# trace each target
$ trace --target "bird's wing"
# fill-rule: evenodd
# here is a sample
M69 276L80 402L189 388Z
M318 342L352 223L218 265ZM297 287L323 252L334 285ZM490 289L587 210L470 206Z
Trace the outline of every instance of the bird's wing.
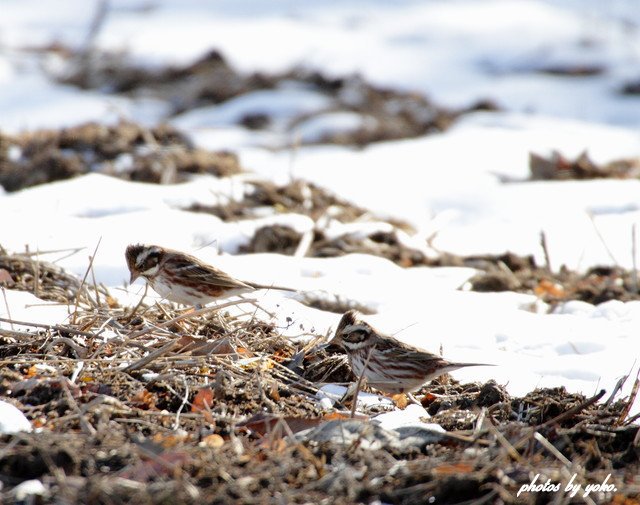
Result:
M240 288L253 289L253 287L241 281L236 279L222 271L212 266L201 264L200 262L186 261L175 266L183 275L187 276L193 281L206 285L215 287L232 288Z
M437 355L421 349L419 349L399 341L388 336L386 340L378 339L375 345L377 350L390 359L399 361L399 362L407 360L409 355L414 360L418 360L425 363L431 364L437 362L446 362L445 359Z

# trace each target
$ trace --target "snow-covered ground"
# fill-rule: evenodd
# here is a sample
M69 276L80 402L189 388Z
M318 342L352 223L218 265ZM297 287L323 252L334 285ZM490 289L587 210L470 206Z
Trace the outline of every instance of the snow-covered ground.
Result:
M415 241L426 248L425 239L435 235L432 246L459 254L511 251L543 258L538 237L545 230L552 266L582 270L598 263L633 268L632 226L640 221L640 180L527 182L529 151L546 154L555 149L571 158L586 150L596 162L640 155L640 98L617 93L627 79L640 79L640 13L633 0L574 2L543 0L360 1L268 2L226 0L213 3L179 0L114 1L96 43L100 48L125 51L143 65L188 64L215 47L242 71L278 71L301 65L339 76L359 72L372 83L422 92L443 105L467 106L479 99L493 99L504 111L467 115L446 132L409 140L380 143L361 150L332 146L298 147L295 153L265 148L265 138L235 125L239 112L266 108L279 117L324 106L319 97L296 90L279 90L188 113L175 120L201 147L234 149L244 165L263 177L282 183L292 176L308 179L380 215L405 218L419 229ZM162 186L129 182L94 174L0 196L0 244L12 251L86 248L58 263L82 276L91 253L101 238L94 266L96 277L129 304L143 291L138 282L127 292L124 248L131 242L157 243L195 253L239 278L333 293L362 302L376 311L370 322L406 341L437 352L441 345L447 358L499 364L494 368L469 368L453 374L462 381L495 379L517 395L539 386L560 386L590 395L603 387L610 391L620 376L639 367L640 302L610 302L597 306L572 301L550 315L533 297L512 293L489 294L456 290L474 273L469 269L403 269L385 260L364 255L324 259L294 258L275 255L233 255L264 222L281 222L304 232L314 225L307 217L283 214L237 223L179 210L195 202L211 204L214 195L238 195L242 177L220 180L204 175L184 184ZM3 0L0 18L0 131L11 134L25 129L73 125L86 121L112 122L122 116L149 125L166 118L167 104L146 97L127 98L62 86L47 79L42 69L57 65L55 59L42 60L25 49L61 42L76 47L83 44L98 2L62 0ZM265 293L263 304L323 335L340 316L309 309L278 293ZM34 306L34 299L7 290L7 304L0 302L0 316L33 321L64 322L66 308ZM604 73L588 77L550 76L535 69L575 63L604 67ZM312 137L316 128L349 128L354 119L342 116L308 126L303 133ZM50 261L65 254L42 254ZM522 181L503 184L503 176Z

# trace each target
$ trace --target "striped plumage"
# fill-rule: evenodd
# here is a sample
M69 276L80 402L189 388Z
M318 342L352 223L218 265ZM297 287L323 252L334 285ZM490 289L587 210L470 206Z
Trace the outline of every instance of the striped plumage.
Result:
M139 277L144 277L154 290L163 297L170 301L187 305L204 305L220 297L227 297L239 295L259 289L273 289L291 291L296 291L289 288L262 285L238 280L215 267L205 263L193 256L179 251L154 245L144 245L138 244L128 246L125 253L127 264L131 275L130 280L131 284Z
M381 334L361 318L356 311L350 310L344 314L339 324L334 337L330 343L342 346L347 353L350 365L355 376L358 377L363 374L367 384L384 392L392 394L409 393L417 390L427 382L445 373L467 366L483 366L476 363L456 363L448 361L439 356L401 342L393 337Z

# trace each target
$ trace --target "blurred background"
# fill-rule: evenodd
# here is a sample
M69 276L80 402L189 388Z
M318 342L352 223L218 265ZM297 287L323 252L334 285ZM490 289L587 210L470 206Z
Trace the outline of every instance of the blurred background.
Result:
M448 128L460 115L477 110L501 110L636 127L640 119L640 12L635 1L477 0L302 2L136 0L3 0L0 21L0 127L5 133L44 127L67 126L90 120L106 121L123 118L152 126L163 120L204 137L209 130L208 142L232 147L251 145L279 148L293 144L337 143L357 146L388 139L413 137Z

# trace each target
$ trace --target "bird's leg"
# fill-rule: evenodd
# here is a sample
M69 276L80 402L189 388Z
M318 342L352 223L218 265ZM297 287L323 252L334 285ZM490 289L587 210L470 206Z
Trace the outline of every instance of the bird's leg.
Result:
M360 390L362 386L366 385L366 377L365 373L367 369L370 359L375 348L375 344L369 348L369 349L362 371L355 385L354 399L353 400L351 410L351 418L354 418L356 410L357 404L357 400Z
M346 401L351 397L352 397L355 391L356 382L350 384L347 388L345 392L342 396L338 401L338 403L342 404Z
M336 403L346 408L346 404L350 399L353 403L351 404L354 405L357 403L357 394L359 389L358 382L352 382L347 388L345 392L342 396Z

